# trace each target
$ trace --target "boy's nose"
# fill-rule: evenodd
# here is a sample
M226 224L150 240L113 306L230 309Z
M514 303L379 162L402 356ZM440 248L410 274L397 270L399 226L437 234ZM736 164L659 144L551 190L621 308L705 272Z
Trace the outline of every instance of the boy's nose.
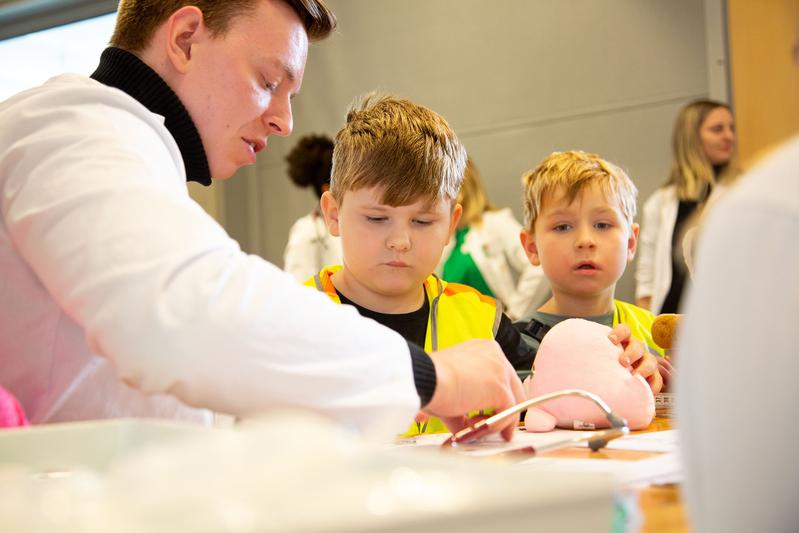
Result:
M393 231L389 236L387 240L387 247L392 250L399 251L407 251L410 247L410 239L408 233L404 231Z
M579 230L577 234L575 244L578 249L591 248L595 246L595 242L592 235L590 231L586 230Z

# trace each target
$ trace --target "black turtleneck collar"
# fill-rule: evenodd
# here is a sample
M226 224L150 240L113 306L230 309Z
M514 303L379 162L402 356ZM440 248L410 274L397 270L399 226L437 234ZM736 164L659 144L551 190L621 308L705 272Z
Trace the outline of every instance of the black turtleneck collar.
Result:
M149 110L165 118L165 126L175 140L182 156L188 181L195 181L207 186L211 184L211 177L207 157L198 131L187 110L174 92L158 74L133 54L122 49L110 46L102 53L99 66L90 77L101 83L121 90L139 102Z

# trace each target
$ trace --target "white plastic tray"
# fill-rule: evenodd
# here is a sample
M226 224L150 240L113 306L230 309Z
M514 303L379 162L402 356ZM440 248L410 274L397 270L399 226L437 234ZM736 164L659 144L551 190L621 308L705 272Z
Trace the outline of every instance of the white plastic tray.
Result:
M129 452L150 445L160 445L188 437L202 437L213 429L191 424L153 420L131 419L114 419L108 420L39 425L20 428L0 430L0 464L17 464L38 472L49 472L71 470L77 468L104 471L115 461L120 459Z

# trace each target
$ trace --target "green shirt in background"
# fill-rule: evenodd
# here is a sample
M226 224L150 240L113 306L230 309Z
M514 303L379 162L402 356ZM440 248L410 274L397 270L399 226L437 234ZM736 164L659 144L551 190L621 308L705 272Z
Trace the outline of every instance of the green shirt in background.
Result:
M463 284L470 286L482 293L491 297L495 297L478 268L472 257L469 253L462 250L465 239L470 229L469 227L456 229L455 238L455 244L450 255L443 266L442 277L445 281Z

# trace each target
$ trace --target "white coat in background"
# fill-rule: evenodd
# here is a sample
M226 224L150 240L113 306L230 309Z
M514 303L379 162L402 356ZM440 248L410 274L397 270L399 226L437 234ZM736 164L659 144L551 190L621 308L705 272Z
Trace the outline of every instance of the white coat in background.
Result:
M317 274L326 266L342 264L342 254L340 238L330 234L323 217L315 211L298 219L292 226L289 232L288 242L284 252L284 270L292 275L300 282L304 282Z
M651 303L648 310L658 315L671 287L672 277L673 235L679 207L679 201L676 186L668 185L657 190L648 198L643 207L643 213L640 225L640 236L637 249L638 260L635 273L636 284L635 299L651 297ZM725 185L716 185L705 206L714 202L729 189ZM677 253L682 255L686 253L686 246L682 245Z
M466 236L461 250L470 254L487 284L494 294L504 305L506 314L513 320L523 319L543 304L551 295L549 284L542 269L530 263L520 241L519 235L522 227L508 207L500 210L484 212L481 224L472 226ZM437 271L439 275L455 244L453 238L444 249Z

